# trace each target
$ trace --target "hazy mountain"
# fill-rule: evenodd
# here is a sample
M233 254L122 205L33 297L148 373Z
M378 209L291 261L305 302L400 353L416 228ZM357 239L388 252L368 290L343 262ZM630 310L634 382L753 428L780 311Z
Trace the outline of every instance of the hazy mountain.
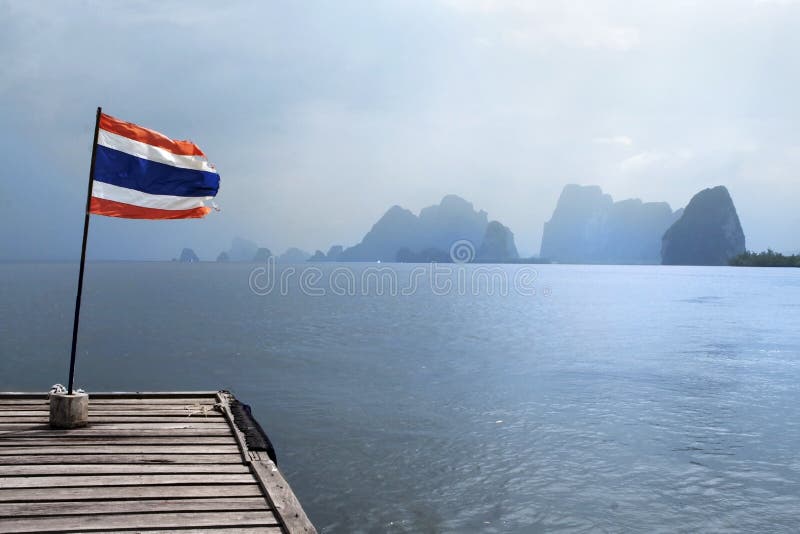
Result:
M343 247L340 245L334 245L329 248L327 254L320 250L316 250L315 252L307 261L315 262L334 261L339 261L343 251Z
M229 262L230 258L227 252L223 251L217 256L216 262Z
M248 262L252 261L258 249L258 245L254 242L240 237L235 237L232 241L230 250L228 254L230 261L241 261Z
M443 198L440 204L424 208L418 216L399 206L393 206L379 219L359 244L344 250L339 259L343 261L396 261L398 251L404 248L410 251L418 251L433 249L448 251L454 242L460 240L468 240L475 244L482 241L488 222L486 212L475 210L472 204L455 195L448 195Z
M477 253L477 259L484 261L495 261L499 262L518 259L519 255L515 245L513 232L507 227L497 221L492 221L488 223L482 243Z
M179 257L178 261L182 263L192 263L199 262L199 259L193 249L189 248L183 248Z
M266 262L272 255L271 251L267 248L261 247L263 248L258 248L251 260L253 262Z
M282 263L299 263L307 261L311 255L307 252L295 247L292 247L287 249L287 250L276 258L276 261Z
M729 259L745 252L745 237L735 207L728 191L723 185L702 190L692 198L680 218L664 233L662 243L662 263L666 265L727 265Z
M544 226L540 256L555 261L565 263L656 264L660 263L661 238L667 228L681 216L681 209L674 213L666 202L653 202L645 203L638 199L631 199L615 202L610 195L603 193L600 187L569 184L563 189L552 217Z

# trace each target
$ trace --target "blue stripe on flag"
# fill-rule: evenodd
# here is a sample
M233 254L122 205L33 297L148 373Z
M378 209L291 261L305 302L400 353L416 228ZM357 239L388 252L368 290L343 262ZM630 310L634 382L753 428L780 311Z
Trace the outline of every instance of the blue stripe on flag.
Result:
M96 155L94 180L151 194L196 197L216 196L219 188L220 178L218 174L209 172L175 167L130 155L110 148L98 145Z

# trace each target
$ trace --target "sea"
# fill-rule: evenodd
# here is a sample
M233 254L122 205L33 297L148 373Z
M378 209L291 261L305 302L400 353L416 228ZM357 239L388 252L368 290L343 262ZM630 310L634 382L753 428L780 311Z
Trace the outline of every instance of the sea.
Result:
M87 263L75 383L89 392L228 389L250 407L274 443L281 468L317 529L322 533L748 532L800 532L800 269L647 266L335 264L113 263ZM0 264L0 391L44 391L67 378L78 265L65 263Z

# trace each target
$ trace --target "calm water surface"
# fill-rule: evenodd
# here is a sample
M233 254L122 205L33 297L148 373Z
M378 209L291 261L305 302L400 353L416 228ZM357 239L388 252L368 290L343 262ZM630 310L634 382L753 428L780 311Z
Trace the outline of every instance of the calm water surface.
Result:
M92 263L87 268L76 383L89 391L123 390L229 389L249 404L277 447L279 463L311 518L322 532L798 532L800 519L800 270L537 265L536 296L510 288L505 296L484 287L439 291L424 283L409 295L378 294L377 288L356 287L355 294L334 295L327 284L335 265L321 266L315 288L327 289L325 296L311 296L296 283L261 296L250 289L251 265L220 264ZM0 390L44 390L66 379L77 267L64 264L0 265ZM399 280L411 279L413 266L393 265ZM521 266L504 266L509 281ZM366 265L351 265L356 280ZM455 267L468 277L476 266Z

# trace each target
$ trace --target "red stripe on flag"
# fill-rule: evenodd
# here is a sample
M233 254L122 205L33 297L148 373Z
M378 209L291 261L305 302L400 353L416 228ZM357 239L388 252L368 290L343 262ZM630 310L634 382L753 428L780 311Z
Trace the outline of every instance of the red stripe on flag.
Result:
M90 213L100 215L123 218L138 219L176 219L201 218L208 214L212 209L208 207L201 207L185 210L170 210L141 207L110 200L92 197L90 207Z
M100 121L100 128L106 131L137 141L164 149L177 155L200 156L205 156L199 147L190 141L174 140L158 132L110 116L102 113Z

